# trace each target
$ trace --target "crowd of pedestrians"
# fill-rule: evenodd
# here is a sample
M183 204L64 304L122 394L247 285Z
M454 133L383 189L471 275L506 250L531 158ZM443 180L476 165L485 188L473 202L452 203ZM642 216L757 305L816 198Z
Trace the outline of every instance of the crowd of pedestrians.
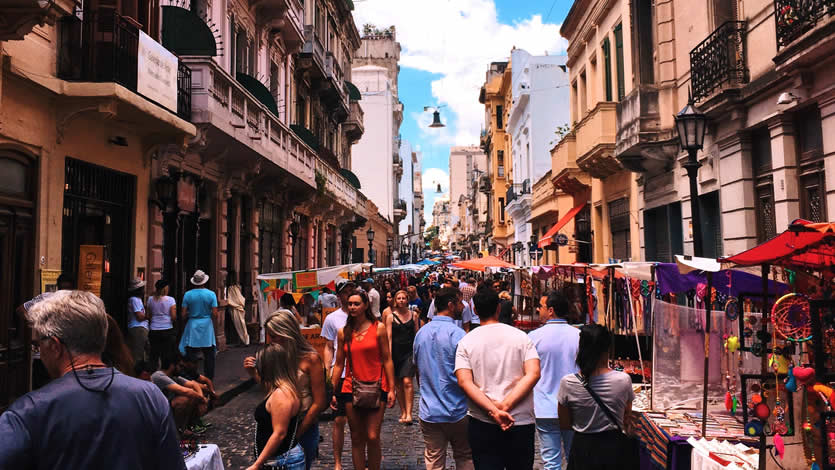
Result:
M415 422L412 406L416 386L420 397L416 420L424 438L426 470L444 470L449 446L458 469L533 469L537 436L545 470L561 469L567 459L569 469L605 470L624 467L618 460L622 433L628 429L633 397L630 376L609 369L610 332L600 325L570 326L568 300L559 292L548 292L539 299L538 314L543 326L527 334L513 325L517 315L502 279L459 279L442 270L423 277L341 280L300 311L286 301L263 324L265 344L242 365L263 388L264 398L251 412L255 425L252 468L310 469L318 455L320 414L331 407L335 470L341 470L346 423L351 433L351 457L354 468L376 470L382 466L381 427L386 408L399 404L399 422L407 427ZM128 328L125 337L94 294L72 290L71 278L58 280L64 290L39 296L20 307L32 328L36 363L53 381L15 401L0 417L0 468L184 468L178 440L206 431L202 418L216 397L213 383L215 347L213 320L218 315L216 295L204 287L209 276L197 270L180 305L186 325L178 345L176 340L177 304L164 281L156 282L152 296L143 299L144 281L131 282L128 304ZM313 310L318 312L325 345L323 358L301 333Z

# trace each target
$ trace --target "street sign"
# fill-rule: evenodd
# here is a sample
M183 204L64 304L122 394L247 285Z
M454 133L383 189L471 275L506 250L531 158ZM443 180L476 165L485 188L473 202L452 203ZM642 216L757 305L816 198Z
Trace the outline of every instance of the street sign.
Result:
M564 246L568 244L568 237L564 234L561 233L557 235L556 240L557 245L562 246Z

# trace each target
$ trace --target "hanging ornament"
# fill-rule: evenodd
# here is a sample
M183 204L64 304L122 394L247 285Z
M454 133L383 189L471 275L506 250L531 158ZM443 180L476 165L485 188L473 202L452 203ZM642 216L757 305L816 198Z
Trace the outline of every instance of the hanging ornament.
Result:
M771 414L771 411L769 407L766 403L760 403L755 405L754 410L754 415L759 419L763 421L767 420Z
M725 342L725 346L728 352L732 353L738 351L740 346L739 342L739 338L736 336L729 336Z
M794 366L793 364L788 367L787 377L785 385L786 390L791 393L795 393L798 389L796 377L794 375Z
M773 440L775 449L779 458L782 460L784 456L785 450L785 444L781 435L776 433Z
M725 407L727 411L732 411L734 403L734 400L732 395L730 391L727 391L725 397Z
M757 437L762 433L763 429L763 423L758 420L751 420L746 423L745 428L745 434L750 437Z

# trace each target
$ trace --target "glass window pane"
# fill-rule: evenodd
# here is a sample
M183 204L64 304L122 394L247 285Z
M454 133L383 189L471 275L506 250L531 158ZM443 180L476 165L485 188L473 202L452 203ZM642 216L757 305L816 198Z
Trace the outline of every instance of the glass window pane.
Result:
M21 195L26 193L27 187L27 166L17 160L8 158L0 158L0 192L8 194L16 194Z

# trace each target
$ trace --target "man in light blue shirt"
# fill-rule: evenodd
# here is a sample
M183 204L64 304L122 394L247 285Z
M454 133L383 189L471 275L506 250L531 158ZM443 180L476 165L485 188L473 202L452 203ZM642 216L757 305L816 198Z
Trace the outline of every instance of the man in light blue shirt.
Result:
M569 304L562 292L552 291L540 299L539 310L540 320L547 320L544 325L530 333L529 337L536 348L540 358L541 378L534 388L535 421L545 470L561 470L563 455L569 456L573 431L559 429L557 394L562 377L577 372L576 359L579 341L579 330L568 324L566 320L569 310Z
M459 299L460 291L454 288L442 288L436 295L434 301L437 310L432 320L418 331L414 341L413 352L420 380L420 401L419 412L420 424L425 442L425 461L427 470L444 470L447 446L451 443L456 469L469 470L474 469L468 436L467 398L459 386L454 371L456 350L458 343L467 333L455 324L455 319L460 319L464 305Z

